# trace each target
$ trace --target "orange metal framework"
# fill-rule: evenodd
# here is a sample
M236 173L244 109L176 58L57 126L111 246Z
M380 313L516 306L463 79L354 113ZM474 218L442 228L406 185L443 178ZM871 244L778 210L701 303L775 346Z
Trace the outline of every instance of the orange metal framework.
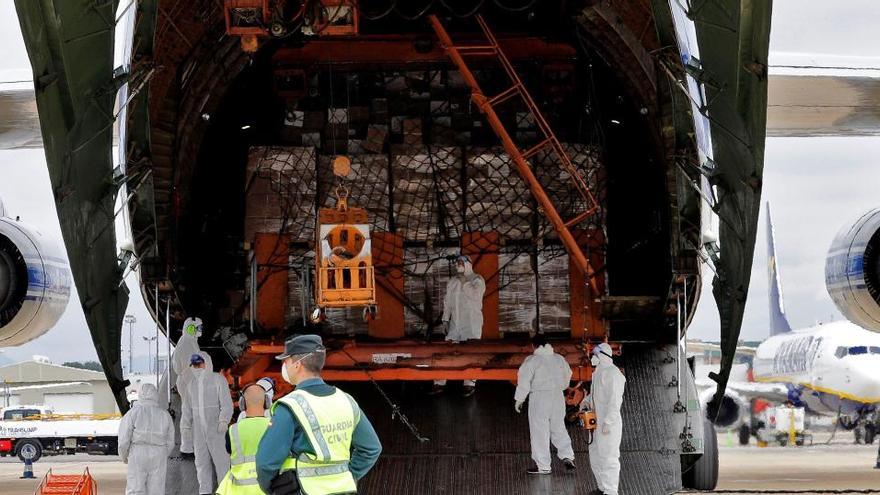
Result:
M393 342L327 341L328 351L323 376L327 381L387 381L448 379L453 380L472 379L516 382L518 368L526 357L532 353L532 346L525 341L475 341L459 344L447 342L423 342L405 340ZM264 376L274 377L282 394L290 387L281 379L279 362L273 358L283 351L283 343L275 341L254 341L232 369L224 371L235 390ZM574 381L590 381L592 372L589 362L590 343L574 340L553 343L554 349L566 358L572 368ZM612 344L615 354L620 354L620 345Z
M436 15L428 16L429 21L446 53L457 67L472 93L472 99L500 139L505 150L510 156L523 180L527 183L535 199L557 232L574 264L585 276L593 294L599 294L591 263L582 251L570 229L595 213L599 206L588 186L575 167L521 80L482 16L475 16L488 44L456 46ZM575 189L586 203L586 211L567 221L562 219L552 201L547 195L531 168L528 160L545 150L551 151L556 157L560 165L568 174ZM532 115L544 139L527 150L520 150L511 137L493 107L518 96ZM512 86L492 98L485 96L480 86L463 56L495 56L512 82Z

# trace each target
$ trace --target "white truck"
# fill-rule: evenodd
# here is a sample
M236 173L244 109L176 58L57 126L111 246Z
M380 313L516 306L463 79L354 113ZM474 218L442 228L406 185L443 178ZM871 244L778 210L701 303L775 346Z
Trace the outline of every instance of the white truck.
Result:
M44 406L17 405L0 409L0 456L15 455L24 462L27 458L34 462L44 455L58 455L82 452L92 454L115 455L117 451L117 440L120 421L119 415L75 415L55 414L51 409Z

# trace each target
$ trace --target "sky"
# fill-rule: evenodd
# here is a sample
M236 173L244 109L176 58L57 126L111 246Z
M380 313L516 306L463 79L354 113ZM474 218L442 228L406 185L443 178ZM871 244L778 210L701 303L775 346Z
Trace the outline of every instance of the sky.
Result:
M880 138L868 137L824 138L768 138L766 142L764 200L770 200L776 231L778 261L789 320L795 328L842 318L824 289L824 257L835 233L864 211L880 205ZM823 0L776 0L771 37L771 64L792 60L807 60L816 65L835 65L843 63L880 67L880 9L875 0L850 0L842 3ZM10 214L36 226L47 235L61 236L42 149L0 151L0 194ZM55 362L97 359L74 287L68 308L57 325L43 336L23 346L0 351L0 356L17 361L27 359L36 354L47 356ZM768 309L764 218L767 213L762 208L750 294L746 307L742 339L759 340L767 336ZM29 79L30 71L12 2L0 2L0 45L6 48L0 58L0 81L20 81ZM716 341L719 334L717 310L711 295L711 271L704 270L706 274L702 298L689 332L690 337ZM126 279L131 292L128 312L138 318L134 330L134 356L147 354L147 345L141 337L154 335L155 327L144 305L134 275ZM127 324L123 340L123 356L128 356ZM806 25L811 35L804 36Z

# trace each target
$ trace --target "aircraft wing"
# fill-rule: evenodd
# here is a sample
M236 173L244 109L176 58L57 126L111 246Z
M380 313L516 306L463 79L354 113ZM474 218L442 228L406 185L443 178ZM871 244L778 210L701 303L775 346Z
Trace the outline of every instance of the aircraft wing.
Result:
M687 344L687 352L692 352L721 351L721 347L719 344L693 341L689 341ZM754 356L756 352L756 347L739 345L735 349L736 354L743 355Z
M0 82L0 150L23 148L37 148L43 145L40 129L36 101L32 82Z
M42 384L19 386L6 388L0 387L0 394L3 394L7 392L14 392L26 390L39 390L53 388L57 388L75 386L91 386L92 384L88 382L64 382L66 383Z
M747 400L760 399L778 403L784 402L789 399L788 388L786 384L780 383L769 383L729 381L726 388L736 393ZM715 387L716 383L709 379L696 380L697 387L702 390Z

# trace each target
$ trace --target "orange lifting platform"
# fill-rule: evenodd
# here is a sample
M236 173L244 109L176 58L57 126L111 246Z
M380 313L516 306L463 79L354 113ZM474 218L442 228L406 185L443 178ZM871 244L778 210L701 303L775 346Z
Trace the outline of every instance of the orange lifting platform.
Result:
M526 357L532 354L532 345L527 341L506 341L496 340L470 341L466 343L436 342L423 342L412 340L389 342L362 342L334 340L327 342L327 359L322 376L329 381L409 381L445 379L452 380L472 379L516 382L518 369ZM281 388L288 387L281 377L278 363L272 357L283 352L284 346L282 341L252 341L249 347L232 368L224 371L233 388L252 382L264 376L271 376ZM591 380L592 370L589 360L592 343L572 339L567 341L553 341L555 352L563 355L573 370L573 380L585 382ZM615 354L621 354L621 345L615 343L611 346ZM280 394L287 391L279 389Z
M372 258L372 251L367 211L362 208L349 208L347 202L348 191L343 187L337 187L336 191L337 201L336 208L320 208L318 215L316 250L316 269L315 302L317 307L311 318L316 322L323 320L325 308L364 307L364 319L368 321L375 318L377 313L376 300L375 274Z
M82 474L68 475L53 474L51 467L35 492L35 495L97 495L97 483L90 474L87 467Z

